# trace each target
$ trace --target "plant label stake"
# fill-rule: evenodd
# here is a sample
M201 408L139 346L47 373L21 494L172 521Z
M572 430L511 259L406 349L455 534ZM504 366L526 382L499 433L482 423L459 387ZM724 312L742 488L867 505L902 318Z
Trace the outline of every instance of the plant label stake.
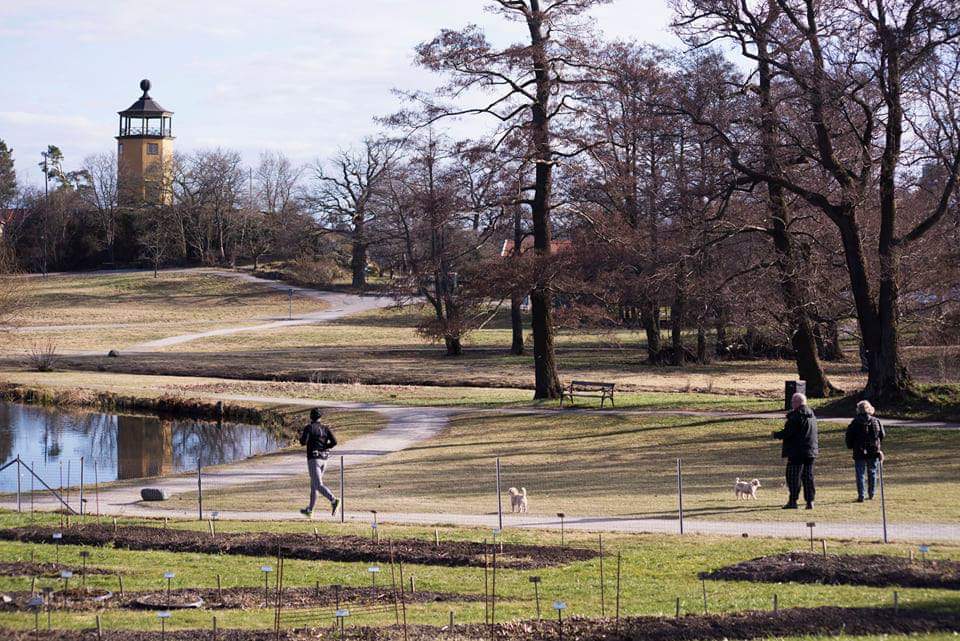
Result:
M169 610L171 601L171 584L172 580L175 576L175 573L169 571L165 572L163 576L167 583L166 597L167 607Z
M773 596L773 612L776 613L778 612L778 595L775 593Z
M55 542L56 556L56 562L59 566L60 560L60 554L59 550L60 546L60 543L62 539L62 532L56 532L51 536Z
M81 579L82 583L82 587L85 587L86 567L87 560L90 555L89 551L85 550L82 550L78 553L82 560Z
M345 523L345 481L344 460L344 456L340 456L340 498L339 507L341 518L341 524Z
M821 539L822 549L822 553L825 560L827 557L827 544L825 539Z
M259 570L263 573L264 579L264 588L265 606L269 606L269 589L268 582L269 574L274 569L268 565L262 565Z
M370 574L372 579L372 589L375 599L376 597L376 579L377 575L381 570L379 566L372 566L367 569Z
M541 576L531 576L528 581L534 585L535 593L536 610L537 614L537 621L541 620L541 609L539 593L539 585L541 582Z
M557 515L560 520L561 544L562 550L565 546L565 513L561 512L557 513Z
M558 616L558 623L559 637L561 641L562 641L563 637L563 618L562 613L567 608L566 604L562 601L557 601L553 602L553 607L556 611Z
M350 616L349 610L345 609L336 609L335 616L339 622L340 634L340 638L343 639L344 637L344 622L346 617Z
M222 591L221 576L219 573L216 577L217 583L217 587L218 599L221 604L223 603Z
M680 618L681 612L681 601L680 597L676 597L676 618Z
M27 603L27 607L33 611L35 616L35 638L39 639L39 612L44 603L43 598L38 595L34 595Z
M165 638L165 620L171 617L171 611L162 611L157 613L157 617L160 619L161 627L161 641Z
M897 614L899 613L899 595L898 591L894 591L893 593L894 613Z
M921 555L921 559L924 564L926 564L927 560L926 556L929 551L929 546L925 544L919 546L919 550Z
M704 609L704 615L708 614L707 592L706 587L706 581L702 580L703 603Z
M63 597L63 601L64 607L66 606L68 589L69 580L74 574L68 570L64 570L60 572L60 577L64 580Z
M810 549L811 553L814 552L814 529L816 526L816 522L807 522L806 525L809 529L810 533Z
M438 527L435 530L435 546L438 547L440 546L439 531Z

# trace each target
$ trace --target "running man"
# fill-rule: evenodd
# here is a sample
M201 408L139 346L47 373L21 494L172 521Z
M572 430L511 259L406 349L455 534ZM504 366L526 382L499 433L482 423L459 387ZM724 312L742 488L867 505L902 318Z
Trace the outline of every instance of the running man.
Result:
M300 444L306 446L308 469L311 481L310 499L308 507L299 511L304 515L311 518L319 491L332 505L331 514L335 515L340 502L324 484L322 480L330 450L337 445L337 441L331 429L325 424L320 421L322 414L320 408L313 408L310 413L311 423L303 428L299 440Z

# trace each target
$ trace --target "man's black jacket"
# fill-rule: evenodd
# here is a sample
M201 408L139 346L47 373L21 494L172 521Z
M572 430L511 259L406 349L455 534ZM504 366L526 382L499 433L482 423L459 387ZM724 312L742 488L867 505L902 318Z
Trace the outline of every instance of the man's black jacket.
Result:
M817 420L812 410L808 406L804 405L799 408L788 413L784 429L774 433L774 437L783 440L782 457L792 461L799 461L816 458L819 453Z

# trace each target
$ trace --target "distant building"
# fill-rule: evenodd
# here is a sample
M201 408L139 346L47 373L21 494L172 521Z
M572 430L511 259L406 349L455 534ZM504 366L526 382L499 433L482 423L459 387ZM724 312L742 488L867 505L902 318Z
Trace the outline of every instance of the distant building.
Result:
M551 254L557 254L565 252L569 250L573 247L572 241L568 240L551 240ZM513 256L514 252L515 243L513 239L504 240L501 251L501 257ZM521 242L520 251L520 255L534 249L534 238L531 236L525 236Z
M3 209L0 209L0 239L4 236L5 227L11 222L20 210L13 208L7 208Z
M158 203L169 204L172 200L171 186L173 149L172 120L173 112L166 110L150 97L148 92L151 87L150 81L146 79L139 82L143 95L128 108L119 112L120 119L117 151L119 196L121 204L134 206L146 203Z

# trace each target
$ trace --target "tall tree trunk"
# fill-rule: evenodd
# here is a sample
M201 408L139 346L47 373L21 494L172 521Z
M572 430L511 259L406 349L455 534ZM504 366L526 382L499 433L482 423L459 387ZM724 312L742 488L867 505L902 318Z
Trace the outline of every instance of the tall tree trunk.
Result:
M770 219L769 231L775 248L780 287L789 320L791 338L799 379L806 381L806 392L812 397L822 398L839 392L828 379L819 358L812 323L806 308L803 290L799 282L800 274L799 265L790 236L789 226L791 214L780 185L767 181ZM757 41L759 63L758 64L759 96L761 104L761 137L763 148L765 172L775 176L780 175L775 110L771 94L772 74L768 61L768 47L763 30ZM773 11L765 29L771 24L774 15Z
M702 321L698 322L697 335L697 362L700 364L705 364L709 362L707 347L707 340L705 327L703 325Z
M726 312L721 308L717 313L715 320L715 332L716 336L715 345L715 356L720 357L725 355L729 346L727 338L727 325Z
M553 157L550 135L549 104L552 89L551 68L546 55L541 14L538 0L530 0L532 10L526 19L531 37L530 52L536 87L536 99L531 106L531 119L533 144L536 163L534 196L531 208L535 251L538 257L545 258L551 254L551 204ZM534 351L535 383L535 399L555 399L560 397L562 388L557 371L554 346L554 330L552 318L552 299L549 282L544 282L542 275L538 275L538 280L530 294Z
M367 283L366 279L367 247L365 239L365 221L362 215L354 219L351 262L352 278L352 287L361 290L365 289Z
M523 321L522 314L522 299L521 295L516 293L511 296L511 318L512 342L510 352L513 355L524 355L524 350Z
M684 348L682 335L685 301L685 294L683 284L678 278L674 300L671 306L671 345L672 349L671 358L672 365L683 365L685 360Z
M461 340L459 337L445 337L446 352L448 356L460 356L463 352Z
M522 309L523 294L514 290L511 295L511 319L512 341L510 351L511 355L523 355L525 351L524 346ZM515 261L521 254L523 237L522 222L522 209L520 205L515 205L514 210L513 249L512 256ZM518 193L520 193L520 185L518 185Z
M885 146L881 161L879 182L880 192L879 275L879 293L878 306L880 342L869 373L865 396L879 403L888 404L920 397L919 393L902 359L899 342L899 325L900 317L899 296L901 245L895 238L897 217L896 173L901 151L904 116L902 106L902 83L900 63L902 53L901 34L884 24L880 30L882 47L887 59L885 69L884 98L888 111L885 126Z
M652 364L657 364L661 362L662 356L661 329L660 309L658 304L653 302L644 302L641 315L646 337L647 347L648 362Z

